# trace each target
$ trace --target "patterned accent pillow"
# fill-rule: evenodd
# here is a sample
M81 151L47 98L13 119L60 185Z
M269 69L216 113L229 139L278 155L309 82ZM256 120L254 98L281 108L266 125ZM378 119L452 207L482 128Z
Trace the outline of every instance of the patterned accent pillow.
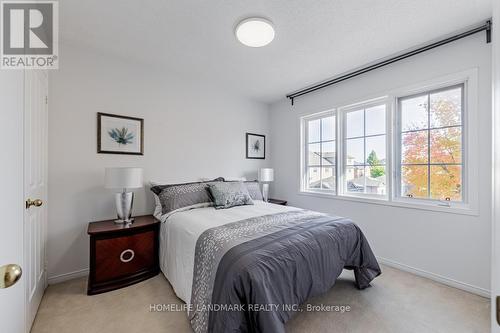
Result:
M257 181L245 181L244 183L246 186L251 198L254 200L263 200L263 198L259 182Z
M218 182L223 182L225 178L219 177L212 180L207 180L196 182L183 183L175 184L171 184L161 185L158 183L154 182L150 182L151 186L151 191L157 195L159 195L163 189L174 186L186 185L203 183Z
M253 205L253 202L248 191L246 186L241 182L218 182L209 184L209 190L211 194L215 204L215 209L224 209L236 206L247 205Z
M169 185L165 185L153 186L151 189L158 197L160 201L162 210L161 212L163 218L166 214L170 215L174 212L197 208L213 206L213 201L209 194L208 189L209 184L214 184L220 181L216 179L211 182L200 182Z

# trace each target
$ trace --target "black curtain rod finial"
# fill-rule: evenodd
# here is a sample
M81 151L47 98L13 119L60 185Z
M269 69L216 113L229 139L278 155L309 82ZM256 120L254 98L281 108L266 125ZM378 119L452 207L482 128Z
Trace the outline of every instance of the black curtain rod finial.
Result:
M491 43L491 34L492 26L492 22L491 20L487 20L486 23L486 43Z

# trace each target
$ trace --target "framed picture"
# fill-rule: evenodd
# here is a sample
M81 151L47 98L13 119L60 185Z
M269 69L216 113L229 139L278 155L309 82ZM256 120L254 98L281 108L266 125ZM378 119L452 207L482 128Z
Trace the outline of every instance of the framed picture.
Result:
M117 115L102 113L98 113L97 116L98 127L97 132L97 153L116 154L144 155L144 145L143 141L144 137L144 119Z
M246 133L246 159L265 159L265 135L262 135L250 133Z

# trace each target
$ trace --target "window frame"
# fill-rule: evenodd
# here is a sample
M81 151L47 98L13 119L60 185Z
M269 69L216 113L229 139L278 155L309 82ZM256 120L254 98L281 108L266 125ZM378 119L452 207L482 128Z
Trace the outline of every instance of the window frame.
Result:
M392 169L391 165L392 157L390 152L391 144L390 107L389 97L385 96L357 103L352 104L340 107L338 110L338 131L339 151L337 154L337 158L341 158L338 183L342 185L337 193L341 196L367 198L378 200L383 200L387 201L390 197L391 193L392 179ZM384 195L365 193L347 192L346 171L347 167L345 158L346 152L347 139L345 136L347 123L346 119L348 113L377 106L385 104L385 121L386 129L385 133L386 141L386 162L385 166L386 178L386 194ZM359 137L366 140L366 114L365 112L364 131L364 136Z
M466 99L467 94L466 81L448 85L442 85L437 88L424 90L418 93L413 93L409 95L395 97L395 143L394 147L395 161L395 171L394 176L395 182L394 195L396 200L403 200L432 203L446 206L457 205L467 205L469 197L468 192L468 180L467 171L469 167L467 161L469 153L466 148L466 135L469 124L466 123L466 117L468 113ZM432 164L430 158L431 151L430 142L428 136L428 162L420 165L428 167L428 184L429 198L418 198L408 197L401 193L402 183L402 177L401 173L402 163L402 124L401 122L402 118L401 101L420 96L429 96L427 101L430 101L430 95L436 93L452 89L462 87L461 106L461 121L460 125L435 128L430 127L418 131L430 131L434 129L457 127L461 127L461 163L456 165L460 165L462 169L461 172L462 201L445 201L438 199L434 199L430 197L430 171ZM429 115L428 125L430 126L430 110ZM441 164L448 165L446 162Z
M479 126L477 117L478 109L478 68L473 68L460 72L451 74L390 90L382 97L370 96L364 99L358 99L353 103L343 103L325 111L299 116L300 130L300 181L298 194L308 196L364 203L466 215L479 216L479 156L478 149L470 149L470 147L478 147ZM400 169L399 170L401 156L400 151L400 132L398 102L399 98L452 87L456 85L463 85L462 124L462 194L463 202L446 202L430 199L408 198L401 196ZM384 99L386 103L386 154L387 196L357 193L353 195L344 191L344 155L346 140L344 140L344 110L352 109L369 103L380 104ZM329 113L335 115L336 129L336 193L320 189L314 190L305 188L307 181L305 154L305 121L323 117Z
M338 191L338 143L337 124L338 122L336 109L332 109L302 117L301 120L301 138L300 142L301 148L301 177L300 192L306 192L321 193L331 195L336 195ZM309 122L324 118L333 116L335 120L335 140L321 141L322 137L320 133L320 141L319 142L321 148L323 142L335 141L335 163L333 167L335 175L335 190L327 189L323 189L320 185L320 188L316 189L308 187L308 173L309 167L308 161L309 143L308 139L309 135L308 126ZM321 173L322 166L319 167ZM321 133L321 123L320 124L320 132ZM319 166L311 166L315 168ZM320 174L320 182L322 180Z

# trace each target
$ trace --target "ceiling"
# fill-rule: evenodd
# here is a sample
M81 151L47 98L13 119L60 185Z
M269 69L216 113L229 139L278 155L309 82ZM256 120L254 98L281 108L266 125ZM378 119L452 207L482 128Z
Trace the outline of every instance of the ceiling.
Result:
M244 0L173 0L65 0L60 2L60 32L62 41L100 50L113 56L126 58L134 62L153 66L159 70L170 71L219 85L249 98L268 103L284 98L285 94L367 63L477 23L491 16L491 0ZM250 16L260 16L270 19L276 27L276 39L264 48L246 48L235 39L233 29L240 20Z

